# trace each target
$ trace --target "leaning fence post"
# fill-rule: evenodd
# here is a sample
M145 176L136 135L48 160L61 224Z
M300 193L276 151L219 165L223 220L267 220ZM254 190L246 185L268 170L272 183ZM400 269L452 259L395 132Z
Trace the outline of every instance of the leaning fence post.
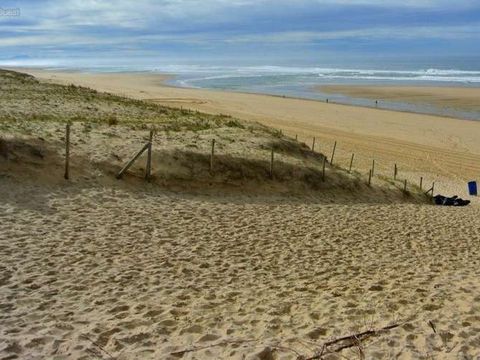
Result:
M372 172L372 178L374 176L375 166L375 161L373 158L372 163L372 170L371 168Z
M69 164L70 144L70 124L67 124L66 126L65 145L65 151L66 149L65 156L65 172L64 177L67 181L69 178Z
M135 154L135 155L119 172L116 176L117 179L120 179L123 175L133 164L143 153L143 152L149 148L149 143L146 143L139 152Z
M422 190L423 184L423 177L420 177L420 190Z
M212 139L211 147L210 164L210 172L213 172L213 163L214 159L215 143L215 139Z
M428 195L430 194L431 191L431 197L433 197L434 191L435 182L433 182L432 185L432 187L428 190L425 192L425 195L429 196Z
M151 166L152 152L153 134L153 130L150 130L148 146L147 153L147 161L145 178L146 180L150 180L151 174Z
M333 165L333 162L336 148L337 142L336 140L334 143L334 144L333 148L332 153L330 164Z

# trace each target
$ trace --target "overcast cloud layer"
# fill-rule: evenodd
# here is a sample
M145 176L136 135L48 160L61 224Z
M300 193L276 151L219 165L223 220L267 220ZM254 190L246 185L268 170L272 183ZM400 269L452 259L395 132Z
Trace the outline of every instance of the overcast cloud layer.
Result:
M307 59L312 63L323 57L393 56L480 55L480 0L303 0L297 1L275 0L180 0L100 1L90 0L52 1L0 1L0 60L12 59L16 61L47 61L66 59L125 59L154 58L187 60L194 63L197 59L229 59L265 62L282 59ZM10 16L11 9L20 9L20 16Z

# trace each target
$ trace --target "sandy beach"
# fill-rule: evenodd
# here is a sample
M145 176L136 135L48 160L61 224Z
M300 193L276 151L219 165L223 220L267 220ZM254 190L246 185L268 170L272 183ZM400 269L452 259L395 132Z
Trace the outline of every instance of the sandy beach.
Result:
M417 182L420 176L445 183L442 177L466 180L474 179L480 171L480 122L461 120L428 115L407 113L334 104L326 104L322 102L261 95L169 87L164 85L167 75L133 73L111 74L91 74L64 72L50 72L30 69L25 71L45 80L67 84L74 83L100 90L129 96L171 106L181 107L217 114L228 114L243 119L256 121L281 130L285 133L311 145L313 136L317 139L317 149L327 153L331 152L334 142L337 141L337 159L343 166L348 166L352 152L356 154L356 165L364 171L368 171L374 158L379 171L390 175L393 170L393 164L397 163L411 180ZM468 94L467 99L476 98L479 89L466 89L457 95ZM455 190L464 192L465 185ZM442 93L447 94L449 90L443 89Z
M469 121L268 96L167 87L164 75L128 74L90 74L28 70L48 83L75 84L160 104L235 117L209 116L184 111L159 108L74 87L52 88L30 79L15 82L2 94L1 119L0 176L0 359L304 359L325 352L321 359L477 359L480 355L480 205L476 199L466 208L432 206L416 186L421 175L425 186L436 180L436 193L466 196L466 183L480 174L480 123ZM148 139L148 128L158 126L153 149L153 181L144 182L144 158L121 181L114 175ZM65 123L50 118L78 112L82 115L72 124L72 168L70 181L63 180ZM320 181L323 154L331 156L333 141L337 141L336 166L327 165L327 182ZM217 155L214 175L208 170L211 139L217 139ZM272 145L276 145L275 177L269 178L268 167ZM372 186L366 185L366 175L374 158L377 166ZM399 181L391 181L394 162L400 167ZM356 156L353 173L346 172L352 151ZM249 121L254 121L282 130L288 137ZM403 180L407 178L410 194L401 192ZM307 149L315 136L317 154ZM201 127L191 120L202 117ZM21 91L24 81L32 87ZM357 334L342 342L336 339Z
M398 323L400 327L366 342L362 348L368 359L420 359L424 358L449 359L459 354L472 359L480 355L479 258L478 206L460 210L422 205L377 204L339 205L256 197L195 196L153 191L135 191L89 184L84 190L73 186L62 188L25 185L20 189L17 182L2 180L0 238L2 260L0 332L2 358L117 359L229 359L296 359L298 354L310 354L323 343L335 338ZM344 351L343 357L359 359L358 348ZM182 357L171 353L198 348Z
M331 93L338 93L354 97L358 97L376 100L402 101L411 103L431 105L447 108L453 108L466 111L480 111L480 89L471 87L448 87L440 86L436 87L418 86L369 86L351 85L347 86L337 85L330 85L319 87L322 92Z

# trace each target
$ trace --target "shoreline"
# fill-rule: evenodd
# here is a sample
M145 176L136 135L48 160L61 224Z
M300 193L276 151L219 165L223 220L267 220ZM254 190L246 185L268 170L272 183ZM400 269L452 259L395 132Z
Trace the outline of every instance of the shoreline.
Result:
M283 95L249 91L244 91L228 89L220 89L180 86L169 83L167 82L179 76L178 74L158 73L153 74L164 75L168 77L161 86L183 89L200 90L224 93L235 93L249 95L254 95L271 97L283 99L301 100L342 106L363 108L381 111L390 111L409 114L425 115L436 116L436 117L466 121L478 122L480 119L474 119L466 117L458 117L453 115L443 114L439 114L431 112L424 112L412 110L398 109L358 104L345 102L341 102L329 99L329 101L305 97L289 95ZM323 89L331 87L342 87L346 88L355 87L373 88L378 87L375 85L362 85L351 84L347 85L327 85L315 86L312 88L319 88ZM438 88L436 87L420 85L416 86L392 85L391 88L402 88L402 87L414 89L419 88ZM478 89L480 94L480 87L464 87L438 86L439 89ZM135 73L126 71L127 72L118 72L115 74L124 74ZM333 95L340 93L332 91ZM379 87L383 87L383 85L377 85Z
M480 121L480 103L476 103L470 108L465 108L452 106L445 109L451 109L458 113L452 114L437 112L432 109L423 111L413 109L413 106L439 108L437 103L423 102L411 95L412 102L401 102L401 97L384 98L392 92L405 89L409 92L414 92L426 89L443 92L463 92L463 94L476 93L475 96L468 96L474 99L480 99L480 87L441 85L436 86L428 85L415 85L407 84L389 85L381 84L375 85L355 84L339 85L329 84L312 86L313 91L327 95L331 93L334 98L328 98L329 101L301 96L273 94L272 93L226 89L221 89L181 86L168 82L179 77L179 74L148 71L149 70L129 71L95 72L73 69L50 70L46 68L12 67L1 67L5 69L35 74L49 74L80 75L93 76L116 75L120 76L131 75L158 77L162 79L159 84L161 87L213 92L218 93L229 93L271 97L276 98L308 101L322 103L384 111L389 111L410 114L434 116L442 118L476 122ZM365 103L365 101L383 100L390 105L385 106L381 103L376 105ZM344 101L340 101L334 97L339 95L349 99ZM473 118L477 112L479 117ZM404 106L395 107L395 105L408 105ZM462 116L461 111L466 113Z
M370 101L380 101L380 103L401 104L427 108L448 110L456 112L462 112L480 115L480 105L478 101L480 98L480 88L472 87L421 86L403 85L362 85L353 84L349 85L323 85L314 88L321 93L345 96L354 99ZM441 116L457 118L454 116L450 116L447 114ZM479 121L479 119L466 119L468 120Z
M395 112L409 114L424 115L435 116L441 118L452 119L461 121L478 122L480 121L475 119L458 117L452 115L431 113L411 110L390 109L390 108L356 104L345 103L329 99L329 102L323 100L304 97L288 95L282 95L254 92L231 90L214 89L193 87L185 87L172 85L172 84L165 83L161 86L183 89L201 90L225 93L235 93L249 95L264 96L285 99L308 101L320 103L351 107L355 107L376 110L380 111ZM345 85L347 87L354 86L356 85ZM175 74L170 76L175 77Z

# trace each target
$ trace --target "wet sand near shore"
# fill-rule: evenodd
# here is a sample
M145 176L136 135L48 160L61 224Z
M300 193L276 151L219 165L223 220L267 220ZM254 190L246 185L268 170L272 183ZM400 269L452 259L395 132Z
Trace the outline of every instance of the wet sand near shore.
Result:
M440 86L436 87L418 86L373 86L351 85L327 85L318 87L319 90L326 93L336 93L358 98L363 98L381 101L397 101L418 104L424 104L431 105L443 108L451 108L468 111L480 111L480 88L466 87L446 87Z

